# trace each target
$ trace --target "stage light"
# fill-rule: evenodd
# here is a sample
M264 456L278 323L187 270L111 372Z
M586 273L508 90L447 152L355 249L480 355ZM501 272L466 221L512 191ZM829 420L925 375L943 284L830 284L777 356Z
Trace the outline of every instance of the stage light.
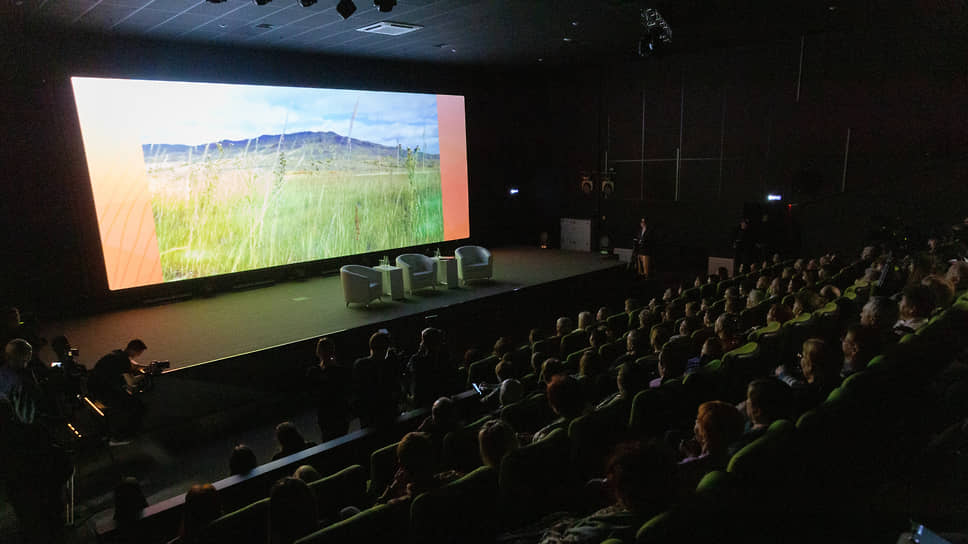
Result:
M549 235L547 231L542 231L539 235L539 248L543 249L547 249L549 246Z
M509 195L512 196L519 194L519 189L515 187L511 187L509 190Z
M357 9L355 3L351 0L340 0L336 8L338 13L345 19L349 18Z
M396 0L374 0L374 5L378 7L380 12L386 13L392 11L393 7L397 4Z
M782 195L778 194L768 194L767 197L767 201L781 201L782 199Z
M316 4L317 0L299 0L300 5L303 7L309 7L315 4Z

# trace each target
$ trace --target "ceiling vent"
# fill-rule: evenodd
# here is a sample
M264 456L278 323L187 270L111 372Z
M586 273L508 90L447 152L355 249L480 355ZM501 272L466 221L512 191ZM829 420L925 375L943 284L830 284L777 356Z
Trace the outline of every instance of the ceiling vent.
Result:
M405 23L389 22L385 21L365 26L357 29L357 31L371 33L393 36L397 36L418 30L424 27L417 25Z

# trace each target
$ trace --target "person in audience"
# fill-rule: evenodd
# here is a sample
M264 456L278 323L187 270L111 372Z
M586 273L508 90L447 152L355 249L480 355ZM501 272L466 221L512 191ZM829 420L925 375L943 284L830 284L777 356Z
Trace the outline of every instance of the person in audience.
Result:
M276 482L271 489L269 501L269 544L290 544L303 537L315 531L318 527L316 499L308 485L301 480L291 477L285 477Z
M376 502L381 503L394 502L414 498L423 493L437 488L459 477L459 473L451 470L440 474L435 471L435 457L432 440L427 434L419 432L410 432L405 435L399 443L396 450L398 467L392 480Z
M601 324L606 324L607 320L610 315L610 311L607 306L602 306L598 308L598 309L595 315L595 319L596 323Z
M134 544L142 541L147 535L142 535L137 523L141 519L144 508L147 508L148 504L139 482L135 477L125 477L114 487L113 494L114 511L113 516L121 542Z
M761 378L753 381L748 385L746 399L741 407L750 423L750 427L734 442L729 447L730 455L735 453L750 443L764 435L773 422L790 417L790 404L791 400L790 389L786 385L774 378Z
M937 307L942 308L946 308L950 306L954 299L955 291L954 287L948 279L938 274L933 274L926 277L922 280L922 284L931 290Z
M650 336L650 345L653 353L658 354L661 350L663 345L668 342L671 337L671 329L666 326L660 326L656 327L653 327Z
M516 378L518 374L517 370L514 365L511 354L505 354L495 367L495 375L497 379L497 383L501 383L506 380Z
M589 350L584 353L579 364L579 375L578 377L583 389L585 397L591 404L596 404L613 390L612 385L614 382L606 375L604 362L599 354L593 350Z
M638 300L632 297L625 299L623 309L624 307L624 313L629 314L636 310L640 307Z
M617 388L617 392L611 395L599 403L596 409L600 409L609 406L620 403L625 403L630 410L631 403L637 393L648 388L649 386L648 372L643 366L631 361L622 364L619 368L618 374L616 380Z
M754 245L753 233L749 227L749 219L743 218L740 222L738 227L734 230L732 246L734 251L734 268L738 274L742 274L746 267L752 260Z
M715 470L724 470L730 458L728 447L742 436L744 428L744 417L733 405L720 401L709 401L699 405L694 427L694 440L683 444L681 448L686 455L679 463L678 478L680 489L693 490L706 473Z
M881 348L880 336L877 330L870 327L855 324L848 327L842 339L842 350L844 358L840 376L844 378L852 374L865 369L870 360L877 355Z
M793 313L786 305L780 304L773 304L767 314L767 324L776 322L781 324L785 323L793 318Z
M323 337L317 341L315 353L318 363L308 368L305 375L307 383L315 402L317 415L317 422L321 435L321 441L325 442L346 434L348 430L350 417L349 397L352 377L350 370L339 365L336 360L335 351L335 344L329 337Z
M731 298L726 300L725 307L725 313L729 315L739 316L745 307L744 300L738 297L736 298Z
M794 294L794 302L792 312L794 317L798 317L804 314L808 314L820 308L821 299L817 293L810 291L805 292Z
M895 334L902 335L914 332L927 323L936 305L932 291L929 287L919 284L910 285L904 289L899 308L900 319L894 325L893 329Z
M301 451L315 445L315 443L306 441L293 423L288 421L285 421L276 426L275 433L277 442L279 445L279 449L272 457L273 461Z
M793 295L797 294L800 290L804 288L806 285L802 278L798 276L794 276L788 281L787 287L786 294Z
M586 330L594 325L595 323L593 320L593 314L589 311L583 311L578 314L578 325L576 330Z
M691 317L685 317L680 324L678 332L678 337L687 338L691 338L691 335L702 328L702 321L696 315Z
M626 353L620 356L612 363L611 367L617 367L628 362L633 362L640 357L646 355L647 351L645 345L644 338L647 333L643 333L642 329L632 329L626 337Z
M525 387L521 382L515 379L509 379L502 382L499 391L499 401L502 408L519 401L523 399L525 395Z
M178 536L168 544L190 544L207 542L203 534L205 528L222 514L221 504L217 490L211 483L192 485L185 496L184 506L182 510L182 519Z
M604 481L612 504L582 518L561 520L544 531L540 544L597 544L611 538L633 543L637 530L648 520L669 508L675 499L675 478L676 468L673 456L664 447L654 443L625 443L617 446L607 461Z
M510 338L506 336L502 336L497 339L494 344L492 350L492 355L500 359L501 358L508 353L512 351L513 347L512 342Z
M584 413L586 408L585 401L580 383L570 375L557 375L552 378L547 388L547 396L549 405L554 413L558 416L556 420L536 432L532 438L532 442L537 442L544 438L556 429L567 429L570 422Z
M411 377L411 392L415 407L429 406L436 399L449 392L456 380L456 375L451 371L452 366L447 360L447 356L443 346L443 331L433 327L428 327L421 332L421 342L417 352L410 358L407 367ZM507 350L502 349L506 355Z
M772 299L781 297L784 295L783 280L778 277L772 280L767 290L767 295Z
M824 304L834 301L842 295L841 290L836 286L832 284L828 284L821 288L819 294Z
M649 308L645 308L639 312L639 325L638 329L643 336L643 338L648 338L651 332L653 326L661 322L662 319L661 312L657 312Z
M229 460L229 469L230 475L243 475L247 474L257 467L258 463L254 452L247 445L239 444L234 447Z
M508 423L499 419L487 421L478 432L479 453L483 464L496 470L500 468L501 462L506 455L519 447L517 435Z
M723 353L727 353L737 348L742 344L743 340L741 336L741 324L738 316L726 313L719 317L716 321L714 330L722 345Z
M747 301L746 308L754 308L766 300L766 294L764 291L757 289L752 289L747 297Z
M685 372L688 358L688 354L679 346L667 345L661 351L659 355L658 366L659 377L652 380L649 384L649 388L657 388L666 383L677 380L681 380Z
M673 323L680 318L684 317L684 310L683 305L677 302L668 303L662 313L662 317L663 321L671 322Z
M533 348L534 344L539 341L545 338L544 332L539 328L535 327L535 328L530 329L528 338L529 346Z
M687 362L685 374L691 374L697 371L710 362L721 358L723 353L722 344L720 340L715 336L711 336L704 341L699 357L690 358Z
M300 465L293 474L293 477L298 479L308 484L321 479L322 475L311 465Z
M369 340L370 356L358 359L354 364L354 379L361 427L378 426L387 426L393 423L399 413L399 406L401 387L401 373L395 354L390 348L390 335L383 330L373 334Z
M968 289L968 262L963 260L959 260L950 264L950 265L945 274L945 278L951 283L957 293Z
M775 373L780 380L786 383L792 388L793 396L793 416L797 417L806 411L813 408L826 399L830 392L840 385L841 379L840 374L842 365L833 349L825 340L818 338L811 338L804 341L800 358L800 368L802 375L802 380L793 373L788 371L783 367L778 367Z
M548 358L547 354L540 352L533 352L531 358L531 369L535 375L540 375L543 362Z
M560 338L568 334L574 330L573 322L572 322L571 318L565 316L563 317L559 317L556 321L556 336Z
M771 281L771 277L767 275L760 275L757 279L755 289L762 291L765 295L769 288Z
M549 385L555 376L566 374L567 372L561 360L556 358L548 358L543 362L539 378L540 382Z
M27 367L33 356L32 346L24 339L17 338L10 341L4 346L3 358L0 362L0 399L9 402L16 417L23 423L32 423L42 402L41 394L39 389L30 377Z
M426 433L431 439L439 452L445 435L449 432L456 430L458 427L458 419L456 407L452 399L448 397L441 397L435 401L432 407L431 415L424 419L417 429L418 432Z
M699 303L696 301L690 301L685 304L684 309L684 317L699 317Z

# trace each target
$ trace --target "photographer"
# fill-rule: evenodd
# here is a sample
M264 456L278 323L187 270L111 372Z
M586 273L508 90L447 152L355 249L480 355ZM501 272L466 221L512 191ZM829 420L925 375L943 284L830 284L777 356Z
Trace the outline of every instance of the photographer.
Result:
M118 434L118 438L125 438L135 433L140 427L146 407L136 395L145 386L149 365L142 365L135 360L147 350L145 343L137 338L130 341L124 349L115 350L104 356L97 362L88 379L89 394L106 405L113 412L117 412L121 421L111 430Z

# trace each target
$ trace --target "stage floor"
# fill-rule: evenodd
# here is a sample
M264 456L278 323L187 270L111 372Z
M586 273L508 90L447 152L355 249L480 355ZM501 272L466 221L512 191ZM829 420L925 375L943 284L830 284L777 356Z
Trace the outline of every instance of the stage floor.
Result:
M169 360L173 369L213 361L462 303L514 290L619 266L618 261L603 259L598 254L531 248L494 248L494 281L478 282L455 289L421 290L404 300L375 302L368 308L357 305L345 306L338 275L289 282L247 291L222 293L210 298L200 298L159 306L141 307L80 318L48 323L41 332L48 340L63 333L80 351L79 361L90 368L104 353L123 347L131 338L142 338L149 348L140 361ZM53 353L46 348L41 358L52 359Z

